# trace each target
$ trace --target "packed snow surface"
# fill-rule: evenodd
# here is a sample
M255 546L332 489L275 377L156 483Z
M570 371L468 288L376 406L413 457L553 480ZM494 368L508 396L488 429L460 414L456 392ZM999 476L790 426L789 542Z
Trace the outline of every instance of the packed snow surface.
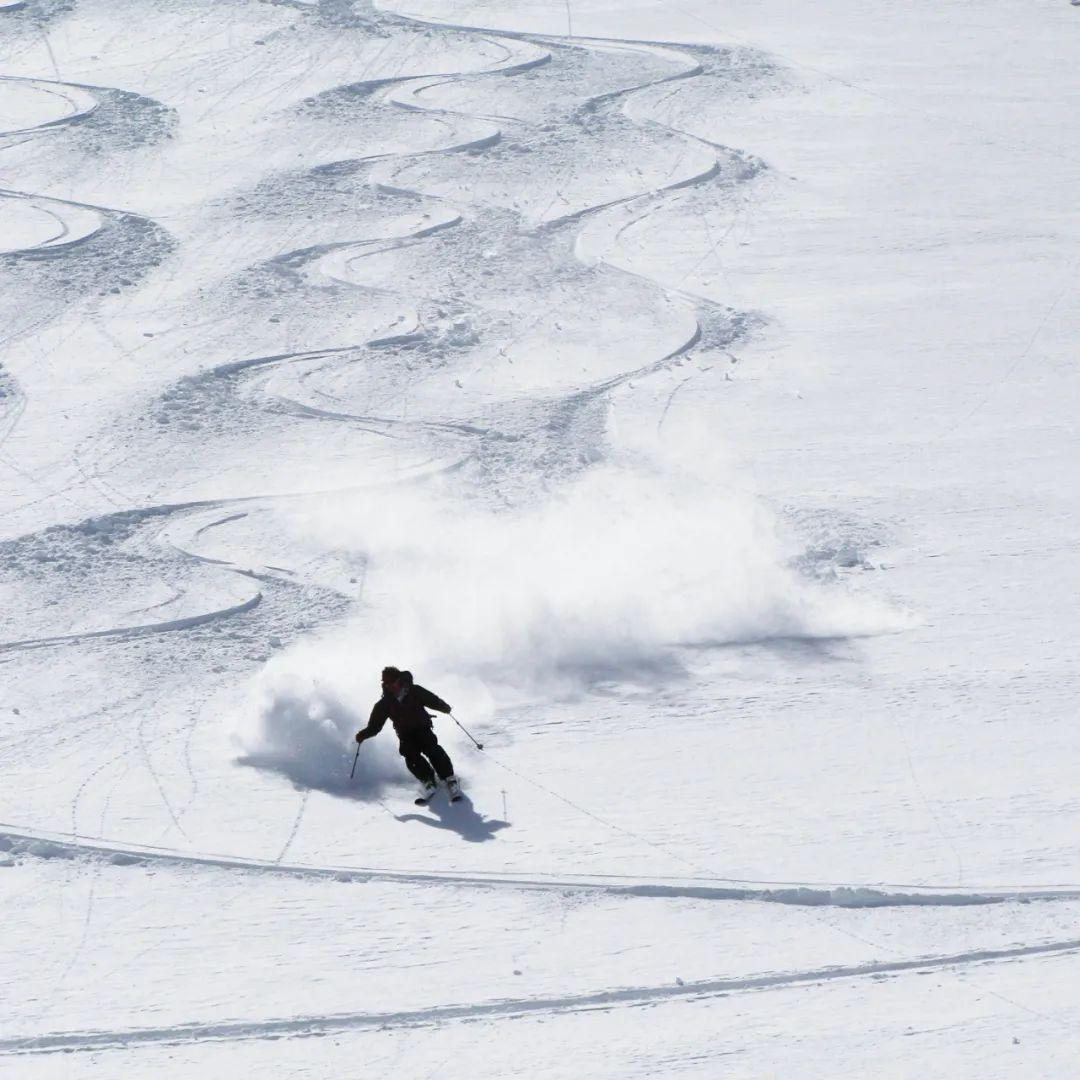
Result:
M1080 1071L1080 736L1076 735L1080 278L1080 13L1063 0L794 5L751 0L0 0L0 905L0 1072L21 1077L467 1075L475 1077L1070 1076ZM435 723L467 795L420 808L389 729L353 756L386 663L406 667L455 708Z

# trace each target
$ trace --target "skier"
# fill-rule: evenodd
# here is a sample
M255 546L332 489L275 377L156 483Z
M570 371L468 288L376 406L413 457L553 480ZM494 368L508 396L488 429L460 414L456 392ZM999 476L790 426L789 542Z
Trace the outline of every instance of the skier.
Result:
M382 672L383 695L373 707L367 726L356 733L356 742L361 744L381 731L387 719L391 720L399 740L399 749L409 770L423 785L422 795L415 800L418 805L425 805L437 790L436 774L445 782L452 802L461 799L461 790L449 757L437 740L427 708L444 713L451 713L451 707L437 696L421 686L415 684L411 673L388 665Z

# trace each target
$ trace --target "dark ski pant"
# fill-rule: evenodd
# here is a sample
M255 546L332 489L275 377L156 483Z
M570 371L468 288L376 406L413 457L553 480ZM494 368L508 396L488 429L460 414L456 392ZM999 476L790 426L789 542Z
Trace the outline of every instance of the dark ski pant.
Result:
M399 749L410 772L422 783L433 782L435 775L444 780L454 774L452 763L446 752L439 744L433 729L422 730L399 736Z

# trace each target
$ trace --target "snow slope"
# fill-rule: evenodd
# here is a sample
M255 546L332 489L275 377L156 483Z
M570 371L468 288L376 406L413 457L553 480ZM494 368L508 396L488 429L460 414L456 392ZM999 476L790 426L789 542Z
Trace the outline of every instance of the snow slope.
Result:
M262 2L258 0L32 0L0 6L0 664L0 899L4 912L0 1047L3 1068L21 1076L468 1074L480 1076L1065 1076L1080 1067L1076 689L1077 374L1080 55L1074 9L1062 2L854 4L457 0ZM365 745L351 782L352 734L366 719L385 662L410 666L485 744L481 753L448 718L436 724L466 783L466 802L417 810L390 732Z

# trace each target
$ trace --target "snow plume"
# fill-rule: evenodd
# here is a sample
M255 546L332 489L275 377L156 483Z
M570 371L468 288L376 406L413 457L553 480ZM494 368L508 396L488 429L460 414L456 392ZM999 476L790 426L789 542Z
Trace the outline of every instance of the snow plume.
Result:
M705 440L688 438L677 451L666 447L593 467L564 489L516 511L484 508L433 490L402 486L322 508L308 523L327 543L346 547L370 560L364 612L339 638L343 654L371 664L375 661L527 689L562 675L591 679L632 675L636 670L671 661L673 646L739 642L777 637L834 637L883 629L881 618L842 590L812 586L788 567L789 555L762 503L730 479L730 472Z
M362 704L378 696L378 671L373 682L368 671L362 685L338 670L333 691L307 673L323 667L322 651L314 641L298 645L288 656L273 659L249 691L249 698L234 724L233 740L241 750L239 763L280 773L300 788L311 788L357 798L377 798L387 783L401 782L401 768L391 739L367 745L356 762L356 777L349 778L355 752L354 733L365 724L368 715Z
M294 526L330 547L369 560L362 608L351 624L285 652L269 664L255 686L259 754L290 763L283 770L305 783L347 774L348 740L379 691L378 674L385 663L409 668L474 722L490 715L492 695L561 692L570 686L678 671L677 646L864 634L894 627L897 619L844 591L810 583L793 571L773 521L759 501L729 481L723 462L694 445L678 455L668 450L595 466L565 488L526 508L497 511L429 487L399 486L320 505ZM380 760L364 751L365 766L379 770ZM373 744L394 751L392 739Z

